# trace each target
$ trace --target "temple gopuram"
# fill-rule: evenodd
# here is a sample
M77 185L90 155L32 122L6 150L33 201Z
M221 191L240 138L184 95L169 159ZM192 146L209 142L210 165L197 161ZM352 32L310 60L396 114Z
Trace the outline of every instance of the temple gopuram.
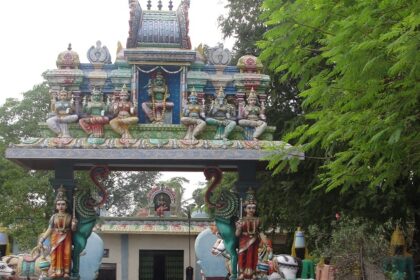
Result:
M257 190L259 185L256 179L257 171L266 169L266 157L274 150L284 152L285 156L296 156L303 159L303 155L287 143L272 140L275 129L266 118L265 110L270 77L262 73L263 66L259 59L251 54L242 56L236 65L231 65L232 53L221 44L211 47L203 44L192 49L189 34L189 0L182 0L178 8L173 8L171 0L167 9L162 7L161 0L154 10L149 0L145 8L136 0L129 0L128 36L125 49L120 42L114 63L108 48L98 41L86 52L89 63L81 63L78 51L69 46L58 54L56 62L57 68L46 71L45 78L50 88L51 112L40 126L39 135L23 139L6 150L6 157L24 167L33 170L54 170L52 185L56 193L63 192L69 211L84 202L77 194L74 171L100 169L126 171L152 170L161 171L202 171L211 166L218 170L239 172L235 188L239 196L244 198L248 189ZM159 212L157 207L142 220L138 218L106 218L100 228L107 248L112 248L109 257L113 263L118 263L115 275L117 280L138 279L192 279L177 270L176 275L163 278L148 278L142 275L142 251L146 253L150 266L175 257L183 272L191 263L191 249L187 248L189 234L196 235L209 225L208 219L191 219L187 231L185 218L180 220L163 210ZM71 273L71 279L78 279L78 262L73 259L73 267L77 269ZM194 279L201 279L200 269L194 265ZM90 171L94 181L105 171ZM166 255L154 255L153 250L164 250L168 251ZM168 244L168 237L172 235L176 240ZM171 199L170 192L161 197ZM179 255L171 255L170 250L175 250ZM80 224L86 216L77 219Z

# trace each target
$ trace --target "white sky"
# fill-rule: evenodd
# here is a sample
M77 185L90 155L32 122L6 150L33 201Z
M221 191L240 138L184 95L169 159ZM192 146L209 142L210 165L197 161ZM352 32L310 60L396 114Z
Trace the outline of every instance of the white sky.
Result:
M118 40L125 46L128 35L128 29L129 11L128 0L16 0L14 1L0 1L0 24L1 32L0 53L1 57L0 82L2 89L0 93L0 105L9 97L20 98L22 93L31 89L35 85L43 81L41 74L48 69L56 69L55 61L59 53L67 49L68 43L71 43L74 51L78 52L81 62L88 62L86 55L89 48L99 40L108 48L114 62ZM223 13L227 0L190 0L189 20L190 18L189 33L193 48L202 43L212 46L216 46L218 42L223 42L227 48L232 48L232 40L224 42L217 25L217 17ZM166 180L170 176L184 176L191 181L185 197L188 198L199 181L205 181L202 173L172 173L164 174ZM141 8L146 9L147 0L140 0ZM163 0L163 9L167 10L169 0ZM178 7L180 0L174 0L174 10ZM151 0L155 8L158 0Z
M0 52L1 56L0 79L2 90L0 94L0 105L8 97L20 97L22 93L29 90L35 85L43 81L41 74L48 69L56 69L56 59L59 53L67 49L68 43L72 44L72 49L79 54L81 62L88 62L86 55L89 48L95 45L97 40L101 41L103 45L107 46L114 62L118 40L125 46L129 28L128 22L129 18L128 0L21 0L17 1L0 1L0 19L1 35ZM190 0L189 18L190 22L190 36L193 48L202 43L214 46L223 41L217 25L217 17L224 12L227 0ZM146 9L147 0L140 0L141 8ZM226 48L231 48L232 40L224 42ZM180 0L174 0L174 10L178 7ZM163 0L163 9L167 9L168 0ZM158 0L153 0L155 8Z

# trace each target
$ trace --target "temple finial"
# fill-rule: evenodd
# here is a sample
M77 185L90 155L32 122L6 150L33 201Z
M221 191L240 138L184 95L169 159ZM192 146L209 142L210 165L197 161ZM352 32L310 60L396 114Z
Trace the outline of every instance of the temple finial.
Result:
M71 43L69 43L68 46L67 50L68 49L70 52L72 50Z
M152 5L151 4L151 0L148 0L147 5L147 9L150 10Z
M173 1L171 0L169 2L169 6L168 7L171 12L173 8Z
M163 5L162 7L162 1L160 0L158 2L158 7L159 11L162 10Z

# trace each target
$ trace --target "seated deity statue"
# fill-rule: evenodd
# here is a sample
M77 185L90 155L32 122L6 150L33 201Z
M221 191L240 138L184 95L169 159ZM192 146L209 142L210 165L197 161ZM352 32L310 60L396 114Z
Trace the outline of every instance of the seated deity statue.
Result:
M247 139L257 141L259 136L264 132L267 126L264 106L257 106L257 96L254 89L252 88L247 98L247 105L239 112L240 118L239 122L238 122L240 126L245 128L245 129L249 128L253 129L252 135L252 139Z
M55 98L54 95L51 104L51 117L48 118L46 122L49 128L56 134L58 138L71 138L68 127L68 123L76 122L78 118L77 114L72 114L74 112L71 100L71 93L68 92L63 88L57 95Z
M218 91L216 98L212 103L209 110L208 115L206 118L206 124L213 125L217 126L216 134L214 138L216 140L228 140L229 135L236 126L236 122L233 120L231 118L232 109L230 104L228 104L222 87Z
M204 118L204 114L203 107L198 104L197 93L193 90L188 98L188 103L183 110L183 116L181 119L181 123L187 127L187 132L184 139L189 140L196 140L197 135L204 130L206 126L206 122L200 118L200 116Z
M152 123L165 123L165 113L171 111L174 106L174 102L169 102L168 99L170 96L167 84L165 79L162 73L158 70L154 78L150 79L148 85L148 94L150 98L150 101L144 102L142 104L142 109Z
M105 114L107 110L107 106L103 100L103 95L102 91L98 90L99 89L93 88L91 95L91 100L87 102L86 97L84 100L83 109L87 116L78 120L81 127L89 136L89 138L104 138L104 125L109 123L109 118Z
M124 85L120 92L115 92L110 107L110 113L112 113L114 117L109 123L112 129L119 134L120 134L122 139L131 139L132 137L129 132L129 125L134 124L138 122L138 117L134 114L136 114L136 104L130 101L129 94L126 85Z
M164 215L165 212L170 210L170 209L167 204L165 200L162 195L161 195L158 200L158 204L156 208L156 212L159 217L165 216Z

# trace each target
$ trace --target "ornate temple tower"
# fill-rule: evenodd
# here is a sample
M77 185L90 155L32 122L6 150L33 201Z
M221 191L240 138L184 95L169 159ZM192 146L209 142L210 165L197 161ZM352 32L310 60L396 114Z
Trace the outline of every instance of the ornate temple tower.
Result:
M137 0L130 0L129 36L127 40L127 48L123 51L127 61L132 67L133 78L131 86L133 93L137 95L140 123L153 123L180 124L180 119L182 99L186 94L186 83L187 69L195 59L196 52L191 50L190 39L188 35L189 23L188 16L189 0L183 0L175 11L170 4L169 10L162 10L162 4L157 5L158 10L152 10L150 0L146 11L142 8ZM154 84L158 78L159 85Z

